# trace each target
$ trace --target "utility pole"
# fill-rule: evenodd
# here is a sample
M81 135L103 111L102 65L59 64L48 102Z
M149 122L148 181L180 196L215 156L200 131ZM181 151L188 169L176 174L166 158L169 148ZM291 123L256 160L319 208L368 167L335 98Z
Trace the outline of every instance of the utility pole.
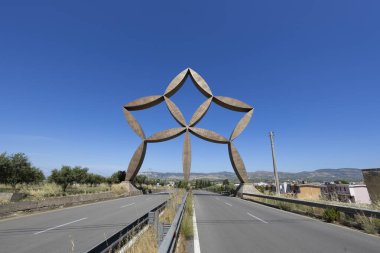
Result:
M280 188L279 179L277 171L277 165L275 155L274 146L274 142L273 138L274 136L273 131L270 131L269 135L271 143L272 156L273 162L274 176L276 188L276 194L279 195L280 195Z

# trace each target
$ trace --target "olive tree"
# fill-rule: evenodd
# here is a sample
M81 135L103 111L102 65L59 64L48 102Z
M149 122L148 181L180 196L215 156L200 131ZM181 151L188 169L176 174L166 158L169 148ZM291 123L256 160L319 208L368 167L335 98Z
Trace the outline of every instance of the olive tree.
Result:
M22 153L18 153L10 155L5 154L7 153L2 153L0 156L0 183L11 185L14 190L15 190L17 184L25 183L27 184L38 183L42 182L45 178L44 174L40 169L33 167L31 163L26 155Z

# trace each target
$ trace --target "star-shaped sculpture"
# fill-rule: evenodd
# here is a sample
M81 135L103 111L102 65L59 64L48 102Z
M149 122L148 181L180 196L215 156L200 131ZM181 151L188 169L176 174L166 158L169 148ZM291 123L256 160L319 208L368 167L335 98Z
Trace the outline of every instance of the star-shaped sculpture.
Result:
M135 152L129 164L126 176L126 181L133 181L139 170L144 160L147 144L153 142L160 142L172 139L184 133L185 137L183 148L183 170L185 182L189 180L191 163L191 146L189 133L195 134L194 135L207 141L228 145L229 155L232 166L237 176L241 183L248 182L248 178L244 164L236 148L233 144L233 140L239 136L248 124L253 114L253 107L243 102L229 97L219 96L214 96L205 80L196 72L189 67L177 75L169 84L163 95L157 95L144 97L133 101L127 104L123 108L124 114L128 123L136 134L143 140ZM201 120L208 110L212 102L227 109L240 112L245 112L245 114L237 124L228 139L221 135L213 131L195 127L197 123ZM171 114L181 127L164 130L156 133L148 137L145 136L143 129L131 113L131 111L147 109L161 103L165 102ZM190 76L195 86L206 98L206 99L198 108L192 116L188 124L179 108L170 99L183 85L188 76Z

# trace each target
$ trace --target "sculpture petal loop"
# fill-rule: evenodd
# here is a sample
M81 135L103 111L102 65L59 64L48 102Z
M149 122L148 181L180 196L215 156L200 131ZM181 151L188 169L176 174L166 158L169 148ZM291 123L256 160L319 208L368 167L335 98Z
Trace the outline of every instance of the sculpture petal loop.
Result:
M205 129L201 128L189 127L190 132L197 136L198 137L211 142L220 143L225 143L223 144L230 142L226 138L219 134L215 132Z
M214 96L213 99L214 102L219 105L227 109L233 110L234 111L247 112L253 109L251 106L239 100L233 98L221 96Z
M211 90L206 82L198 73L191 69L189 69L190 75L195 85L201 93L207 97L211 97L212 95L212 94Z
M155 95L153 96L149 96L140 98L129 103L123 107L130 111L146 109L154 106L164 101L164 97L161 95Z
M250 121L253 114L253 109L251 110L245 114L237 124L232 133L230 137L230 139L231 141L238 137L243 131L247 126Z
M185 181L190 180L191 153L190 132L196 136L207 141L228 145L228 150L231 164L240 182L248 182L248 177L243 160L232 142L236 138L240 135L247 126L253 114L253 107L239 100L233 98L221 96L213 96L210 88L204 79L198 73L191 69L187 68L178 74L168 85L163 95L148 96L132 101L124 106L123 111L128 123L136 134L143 140L131 158L126 175L126 180L133 181L139 171L144 159L148 143L163 142L175 138L185 132L182 157L183 172ZM160 131L146 138L142 128L130 111L146 109L154 106L164 101L170 113L173 117L182 127L173 128ZM193 127L204 117L213 102L225 108L231 110L245 113L233 130L229 139L213 131L201 128ZM188 125L180 110L170 98L173 95L182 87L185 82L189 74L197 89L207 98L197 109L192 116Z
M143 139L145 139L145 135L143 130L139 123L137 121L133 116L127 109L123 108L123 111L128 123L132 129L137 135Z
M132 157L132 158L130 161L126 175L126 180L128 181L132 181L137 174L143 162L145 156L147 145L148 144L144 141L143 141L136 150Z
M184 127L186 126L186 122L184 117L181 111L180 110L169 98L165 97L165 101L168 108L171 114L174 118L180 125Z
M173 128L161 131L154 134L146 139L147 142L160 142L172 139L180 135L186 131L186 128L184 127L180 128Z
M208 99L200 105L193 115L190 121L189 126L194 126L201 120L208 110L210 106L212 101L212 97L211 97Z
M230 142L228 145L229 150L229 154L232 165L235 172L239 180L243 183L248 182L248 177L243 160L242 160L240 155L234 145Z
M189 69L187 68L177 75L170 83L165 91L164 95L167 97L171 97L174 94L181 88L184 83L189 72Z

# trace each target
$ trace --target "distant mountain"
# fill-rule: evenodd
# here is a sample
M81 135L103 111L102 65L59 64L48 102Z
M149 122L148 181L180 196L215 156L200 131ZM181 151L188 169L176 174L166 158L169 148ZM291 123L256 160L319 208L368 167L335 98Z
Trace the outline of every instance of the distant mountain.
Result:
M293 172L279 172L280 181L290 181L297 180L301 181L304 180L310 182L319 182L339 180L346 180L352 182L359 182L363 181L362 173L360 169L352 168L342 168L338 169L320 169L313 171L306 171L291 173ZM237 180L237 178L234 172L230 172L222 171L223 172L201 173L191 173L190 180L197 179L222 180L227 179L232 181ZM154 172L148 171L139 173L145 175L150 178L157 178L171 180L183 180L183 173L158 172ZM255 172L248 172L248 175L251 180L258 181L273 181L273 171L257 171Z
M342 168L338 169L320 169L313 171L305 171L293 173L289 172L279 172L279 177L281 181L305 180L311 182L319 182L339 180L345 180L353 182L358 182L363 181L362 173L360 169L350 168ZM248 174L250 179L273 180L273 172L265 171L258 171L256 172L249 172Z

